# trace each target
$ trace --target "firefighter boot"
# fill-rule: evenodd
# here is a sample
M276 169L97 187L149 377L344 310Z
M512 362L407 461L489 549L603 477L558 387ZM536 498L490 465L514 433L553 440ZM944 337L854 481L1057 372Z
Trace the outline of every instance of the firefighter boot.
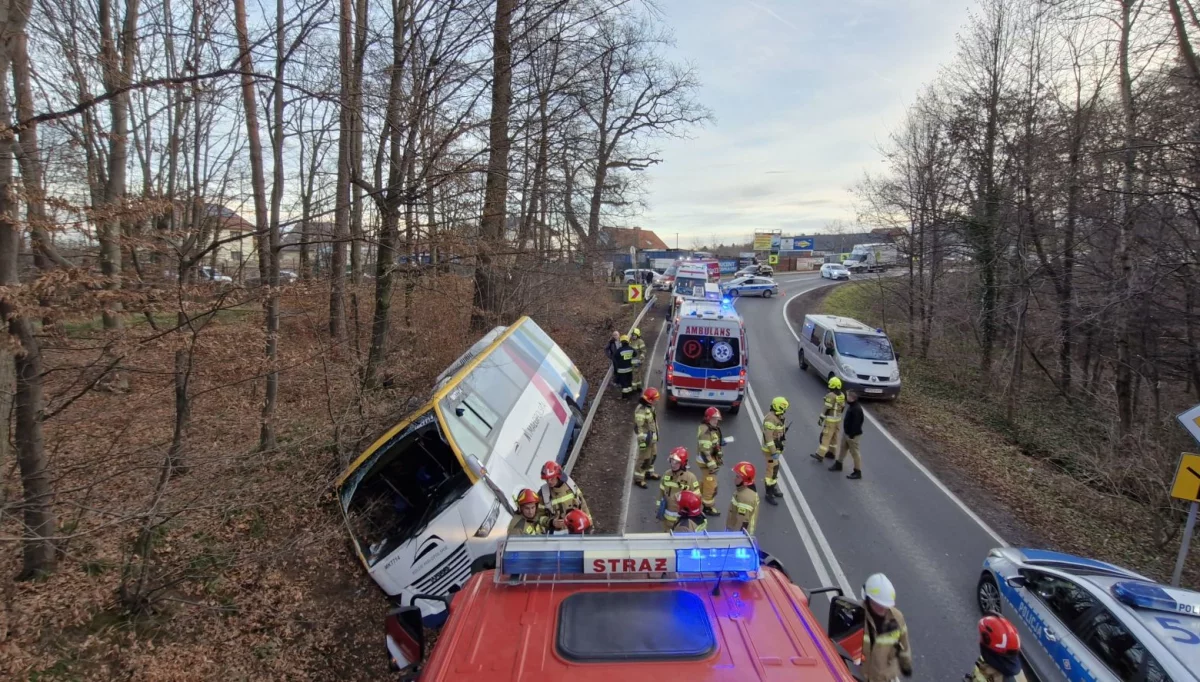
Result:
M843 470L843 465L841 461L835 461L835 463L829 467L828 471L835 472L839 472Z

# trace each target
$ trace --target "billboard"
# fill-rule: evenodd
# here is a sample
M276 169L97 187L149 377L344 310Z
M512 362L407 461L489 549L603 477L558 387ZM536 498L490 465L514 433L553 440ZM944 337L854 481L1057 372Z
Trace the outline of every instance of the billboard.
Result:
M769 233L755 233L753 245L754 251L768 251L772 249L773 240L778 237Z
M782 238L780 248L781 251L793 251L794 238Z
M784 250L809 251L813 250L813 246L814 242L813 238L807 237L796 237L792 239L793 244L793 248Z
M738 269L738 261L731 259L722 259L719 261L721 274L730 274L735 273Z

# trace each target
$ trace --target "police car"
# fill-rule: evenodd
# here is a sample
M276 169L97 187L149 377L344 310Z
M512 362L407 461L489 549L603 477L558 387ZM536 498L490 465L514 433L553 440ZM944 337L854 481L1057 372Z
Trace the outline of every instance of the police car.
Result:
M976 591L980 610L1005 614L1021 632L1023 656L1040 682L1200 682L1200 592L1164 586L1134 572L1107 563L1046 550L1001 548L989 551Z
M737 278L721 286L722 292L730 296L757 296L770 297L778 294L778 283L768 278L760 276L746 276Z
M426 661L424 633L414 607L401 607L388 615L385 641L393 666L424 682L485 682L541 680L600 682L653 679L659 682L850 682L857 679L846 663L861 657L863 608L835 587L806 591L793 584L776 561L761 552L752 537L741 532L596 536L509 536L499 546L495 569L477 572L452 599L449 617ZM809 598L823 592L834 592L827 629L821 628L809 606Z

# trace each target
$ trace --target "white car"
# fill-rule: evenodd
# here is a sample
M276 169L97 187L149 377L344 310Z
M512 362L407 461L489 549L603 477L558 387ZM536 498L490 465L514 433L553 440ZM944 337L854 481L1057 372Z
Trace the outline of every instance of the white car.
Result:
M827 263L821 266L820 277L835 280L849 280L851 275L850 271L841 264L831 263Z
M210 281L216 283L232 283L233 279L229 276L221 273L211 266L203 266L198 269L199 278L203 280Z
M647 284L647 277L651 277L650 284L653 285L659 282L663 277L652 269L626 269L623 274L623 283L628 284L633 284L638 283L643 284Z

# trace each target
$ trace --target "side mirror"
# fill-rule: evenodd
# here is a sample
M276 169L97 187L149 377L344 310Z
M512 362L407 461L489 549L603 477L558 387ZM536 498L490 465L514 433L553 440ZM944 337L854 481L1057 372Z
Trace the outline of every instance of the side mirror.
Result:
M490 477L486 468L475 455L469 454L466 458L467 465L471 472L479 479L484 480L495 496L501 501L505 508L511 515L515 515L519 512L515 507L515 503L510 494L503 491Z
M1024 588L1027 584L1027 580L1024 576L1018 575L1007 578L1005 581L1008 586L1015 588Z
M825 352L826 355L833 356L834 354L834 348L832 347L826 347Z
M839 653L853 663L862 659L863 637L866 613L863 605L848 597L839 595L833 598L830 605L827 627L827 635L839 646Z
M403 671L419 665L425 656L426 645L420 608L413 606L409 606L390 610L385 619L386 645L390 658L390 663L393 669Z

